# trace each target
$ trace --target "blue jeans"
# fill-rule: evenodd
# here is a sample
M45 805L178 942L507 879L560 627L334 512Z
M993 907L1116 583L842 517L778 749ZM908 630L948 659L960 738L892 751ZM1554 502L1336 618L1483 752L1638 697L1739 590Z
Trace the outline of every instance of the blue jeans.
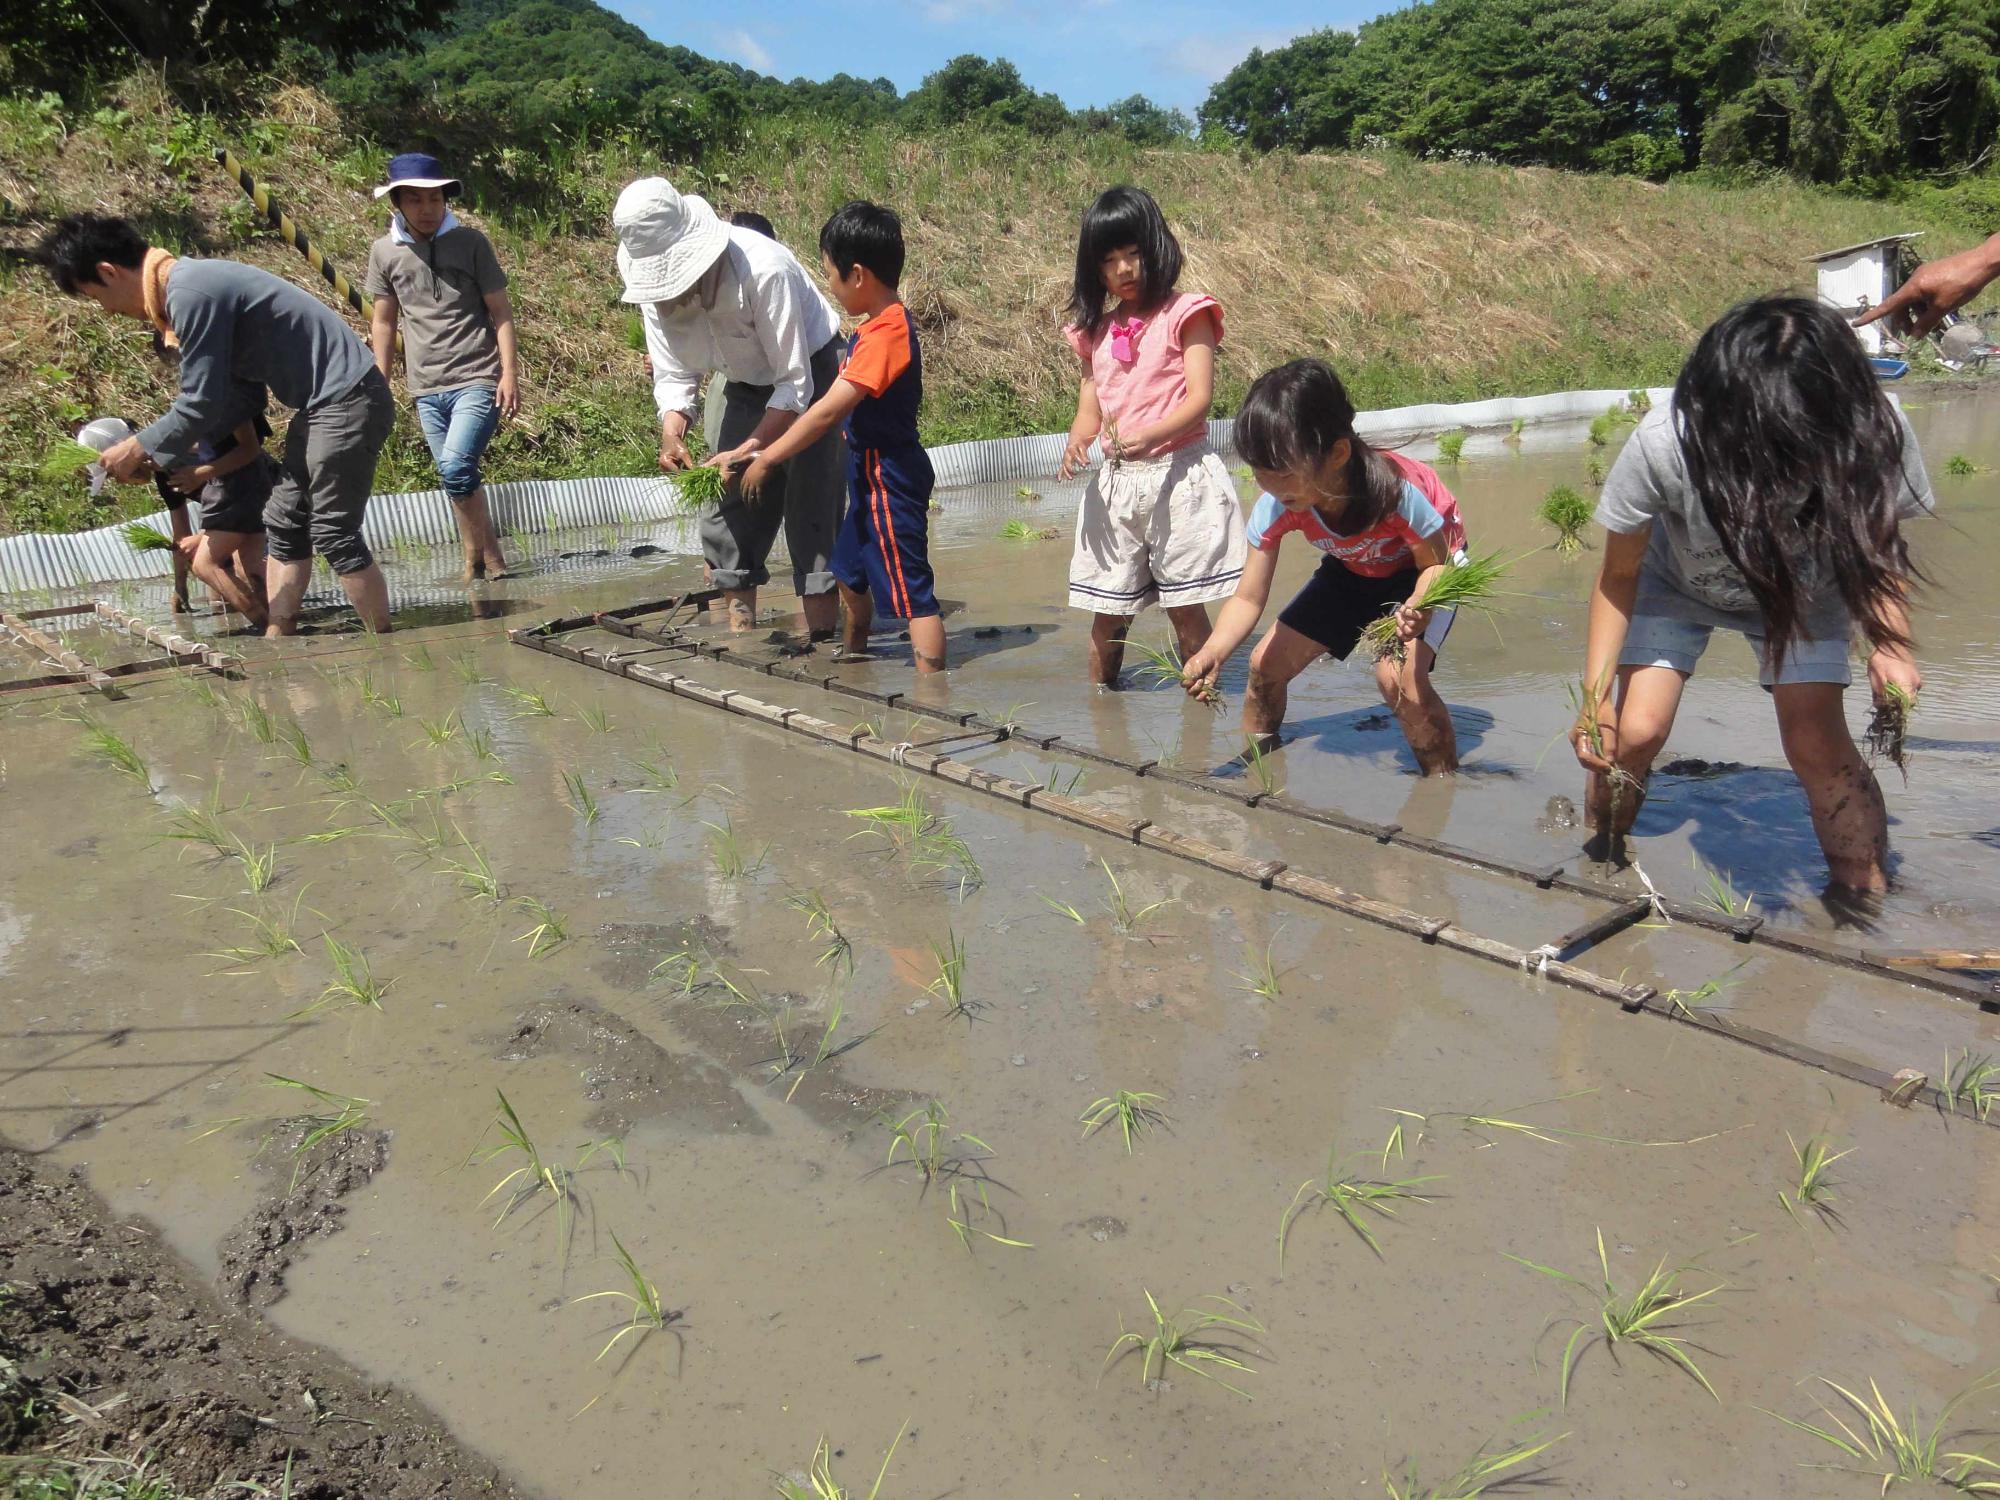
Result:
M446 492L451 499L462 499L482 487L480 460L500 420L493 387L474 386L416 396L416 412Z

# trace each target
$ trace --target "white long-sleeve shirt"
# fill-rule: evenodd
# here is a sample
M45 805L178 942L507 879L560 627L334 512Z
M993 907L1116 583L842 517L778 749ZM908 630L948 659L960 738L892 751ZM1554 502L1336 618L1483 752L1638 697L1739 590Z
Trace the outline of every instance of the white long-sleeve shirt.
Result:
M768 408L803 413L813 401L811 359L838 332L838 316L793 254L784 245L753 231L731 226L727 249L698 285L695 296L680 304L642 304L641 313L648 353L653 365L656 405L660 414L693 412L701 382L710 371L722 371L730 380L774 388Z

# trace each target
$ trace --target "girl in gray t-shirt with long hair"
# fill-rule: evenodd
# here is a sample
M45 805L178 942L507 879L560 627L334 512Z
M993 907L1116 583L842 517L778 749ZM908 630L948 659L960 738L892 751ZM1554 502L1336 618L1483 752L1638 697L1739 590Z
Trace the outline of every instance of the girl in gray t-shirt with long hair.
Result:
M1760 659L1760 682L1771 693L1785 754L1809 799L1812 822L1836 887L1865 894L1886 890L1887 823L1882 793L1846 724L1849 642L1857 632L1867 643L1869 681L1877 703L1921 689L1907 613L1909 587L1917 578L1900 523L1932 508L1927 477L1909 425L1886 397L1853 332L1835 311L1805 298L1773 297L1741 303L1706 331L1679 376L1671 404L1648 413L1607 479L1595 518L1607 528L1604 559L1591 599L1582 711L1569 737L1590 776L1591 822L1618 835L1628 831L1645 797L1647 777L1674 724L1684 687L1716 626L1744 634Z

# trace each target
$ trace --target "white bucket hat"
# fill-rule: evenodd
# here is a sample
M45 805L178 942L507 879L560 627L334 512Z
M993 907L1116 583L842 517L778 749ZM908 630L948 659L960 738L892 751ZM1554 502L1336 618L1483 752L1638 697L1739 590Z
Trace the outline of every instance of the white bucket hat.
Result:
M673 300L692 287L719 257L728 243L729 230L710 205L698 195L682 195L663 177L638 178L623 189L614 208L613 221L619 240L617 264L625 286L622 302L643 304Z

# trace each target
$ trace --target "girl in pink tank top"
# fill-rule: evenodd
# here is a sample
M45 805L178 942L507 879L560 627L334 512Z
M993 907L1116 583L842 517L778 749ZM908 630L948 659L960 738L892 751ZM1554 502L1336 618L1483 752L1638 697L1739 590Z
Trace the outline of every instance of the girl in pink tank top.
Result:
M1115 688L1130 621L1155 601L1167 611L1183 658L1198 652L1210 634L1207 602L1231 597L1243 570L1246 544L1241 505L1222 459L1207 444L1216 352L1223 334L1222 311L1214 298L1178 288L1183 253L1153 198L1127 185L1102 193L1084 215L1079 238L1070 325L1064 331L1081 364L1079 404L1058 475L1066 479L1087 465L1093 442L1104 456L1081 501L1069 581L1069 604L1093 614L1088 672L1095 683Z

